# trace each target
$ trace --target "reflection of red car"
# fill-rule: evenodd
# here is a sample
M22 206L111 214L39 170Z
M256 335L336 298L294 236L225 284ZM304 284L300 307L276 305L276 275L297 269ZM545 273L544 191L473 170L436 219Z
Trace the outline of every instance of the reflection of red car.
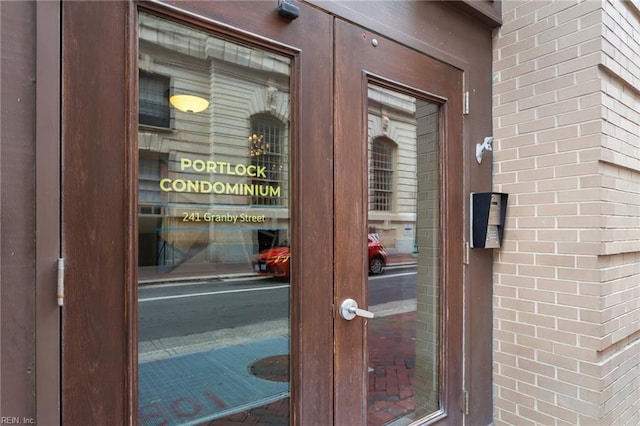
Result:
M278 278L285 278L289 276L290 264L290 247L285 246L275 247L263 250L257 255L253 263L254 271L260 274ZM368 253L369 273L374 274L383 274L387 261L387 253L375 234L368 234Z
M257 255L253 263L254 269L257 273L274 277L289 277L290 259L290 247L286 246L282 246L280 247L274 247L263 250Z
M387 263L387 255L385 250L383 246L379 240L377 234L373 234L369 233L368 236L368 257L369 273L376 275L378 274L382 274Z

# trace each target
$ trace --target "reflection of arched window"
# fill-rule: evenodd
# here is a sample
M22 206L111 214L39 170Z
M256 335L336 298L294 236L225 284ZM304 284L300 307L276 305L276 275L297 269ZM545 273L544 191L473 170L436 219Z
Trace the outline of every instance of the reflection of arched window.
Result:
M393 152L394 148L391 142L382 139L373 139L370 154L370 161L369 204L369 210L374 211L392 211L393 181Z
M278 120L269 116L254 116L251 120L251 136L249 137L250 147L251 164L257 166L259 170L264 171L264 176L258 176L254 178L252 183L264 187L280 188L284 190L284 183L283 168L286 161L286 154L283 141L285 129L284 125ZM282 196L276 197L256 195L252 197L252 203L256 205L281 205Z

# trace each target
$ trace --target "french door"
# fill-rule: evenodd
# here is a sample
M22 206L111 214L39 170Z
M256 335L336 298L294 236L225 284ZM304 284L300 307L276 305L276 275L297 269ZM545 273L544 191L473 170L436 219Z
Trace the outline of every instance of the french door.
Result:
M185 2L177 3L73 2L63 3L63 248L66 286L62 325L62 422L66 424L299 424L405 424L428 421L460 424L462 384L462 243L461 72L307 5L297 2L299 17L279 15L274 2L252 2Z

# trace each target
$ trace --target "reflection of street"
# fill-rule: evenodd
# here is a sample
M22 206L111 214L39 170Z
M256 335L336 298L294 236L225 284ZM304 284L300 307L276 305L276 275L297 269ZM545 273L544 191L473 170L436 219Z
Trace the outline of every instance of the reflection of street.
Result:
M400 303L403 304L415 300L416 296L416 266L407 266L405 267L392 267L388 268L384 275L370 276L368 280L369 299L368 304L370 309L379 313L382 307Z
M252 334L261 337L266 330L281 329L285 334L288 322L289 306L289 282L248 278L206 283L194 283L142 286L139 290L139 337L141 353L160 349L180 352L177 346L206 345L219 346L221 340L229 342L233 335L239 338L250 338ZM415 266L387 270L386 274L369 278L369 304L375 312L375 306L394 309L398 302L415 300Z
M234 328L286 317L288 313L289 284L262 280L246 280L239 282L229 282L186 284L174 284L167 286L142 287L139 291L139 337L140 341L199 333L227 328Z

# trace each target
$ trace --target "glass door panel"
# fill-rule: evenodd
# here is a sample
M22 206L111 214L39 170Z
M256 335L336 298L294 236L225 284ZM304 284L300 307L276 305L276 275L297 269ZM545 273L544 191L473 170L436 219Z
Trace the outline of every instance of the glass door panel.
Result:
M138 420L141 425L215 424L227 420L240 421L262 415L288 424L290 343L291 198L290 181L291 59L147 14L139 14L139 71L138 290Z
M440 227L440 105L369 83L368 90L368 273L368 307L375 316L368 323L368 424L373 426L409 424L440 409L441 364L440 357L441 234Z
M462 72L420 53L338 19L335 27L336 41L335 186L340 192L335 198L336 280L335 293L342 320L335 323L336 356L336 424L357 424L401 426L411 424L462 424L462 258ZM352 299L358 303L353 315L344 315L342 307Z

